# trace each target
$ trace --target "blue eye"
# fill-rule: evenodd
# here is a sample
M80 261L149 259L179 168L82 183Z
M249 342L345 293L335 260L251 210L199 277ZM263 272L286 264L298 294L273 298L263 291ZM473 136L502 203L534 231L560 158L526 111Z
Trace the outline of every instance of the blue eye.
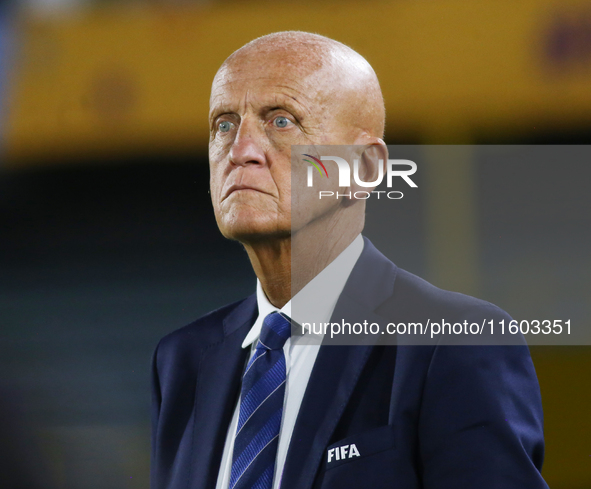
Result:
M220 132L227 132L231 129L232 125L232 123L228 121L223 121L219 124L218 128Z
M276 118L273 121L276 127L283 128L287 126L290 122L286 117L280 116Z

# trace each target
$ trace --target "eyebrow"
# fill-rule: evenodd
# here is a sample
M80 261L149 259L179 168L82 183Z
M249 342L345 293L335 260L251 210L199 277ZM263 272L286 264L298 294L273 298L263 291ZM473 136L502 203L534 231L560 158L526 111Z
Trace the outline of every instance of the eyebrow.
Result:
M292 114L298 118L304 118L300 116L302 111L294 105L289 103L277 104L277 103L264 106L260 110L261 113L267 113L278 110L283 110L288 112Z
M292 114L298 121L302 121L305 117L305 111L301 105L292 103L292 100L299 102L296 97L284 94L279 94L283 100L280 101L276 100L272 103L264 104L257 112L264 114L277 110L283 110ZM211 124L219 117L223 115L233 115L237 114L237 111L232 109L229 105L223 103L218 106L214 106L209 119Z

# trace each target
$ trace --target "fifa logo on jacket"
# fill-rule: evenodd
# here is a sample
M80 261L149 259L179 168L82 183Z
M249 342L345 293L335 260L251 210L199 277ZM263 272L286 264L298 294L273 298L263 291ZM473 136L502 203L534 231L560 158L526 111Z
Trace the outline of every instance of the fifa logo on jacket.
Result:
M328 459L327 463L329 463L333 460L333 456L336 461L348 458L359 457L360 454L355 444L345 445L338 447L332 448L328 450Z

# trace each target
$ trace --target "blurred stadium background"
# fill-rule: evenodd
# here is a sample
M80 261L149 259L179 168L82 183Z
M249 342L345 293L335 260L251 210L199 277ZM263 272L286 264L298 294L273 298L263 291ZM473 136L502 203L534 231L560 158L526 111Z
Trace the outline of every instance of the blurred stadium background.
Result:
M221 239L214 222L208 195L207 114L210 83L221 62L243 43L269 32L290 29L318 32L351 45L373 64L383 87L388 112L387 139L388 144L591 144L591 2L566 0L406 1L189 1L25 0L0 4L0 488L94 489L147 488L149 459L149 373L151 353L159 337L207 311L253 292L255 279L241 247ZM444 287L475 294L497 304L516 317L525 310L557 318L572 314L588 329L591 285L591 218L588 189L591 166L542 164L534 170L500 162L497 171L460 150L458 159L445 167L433 163L419 178L431 193L393 218L388 243L395 263ZM552 489L591 488L591 351L590 347L532 347L544 401L547 448L544 474ZM378 226L369 218L368 235Z

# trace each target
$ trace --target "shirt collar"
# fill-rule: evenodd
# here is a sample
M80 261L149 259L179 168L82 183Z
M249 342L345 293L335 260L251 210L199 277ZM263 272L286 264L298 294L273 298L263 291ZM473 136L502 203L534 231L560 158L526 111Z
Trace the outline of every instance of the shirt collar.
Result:
M364 241L360 233L345 250L313 279L284 306L280 309L272 305L266 296L258 279L257 280L256 294L259 315L242 344L242 348L246 348L258 340L264 318L273 311L280 311L299 323L318 321L326 322L330 320L335 307L349 276L363 249Z

